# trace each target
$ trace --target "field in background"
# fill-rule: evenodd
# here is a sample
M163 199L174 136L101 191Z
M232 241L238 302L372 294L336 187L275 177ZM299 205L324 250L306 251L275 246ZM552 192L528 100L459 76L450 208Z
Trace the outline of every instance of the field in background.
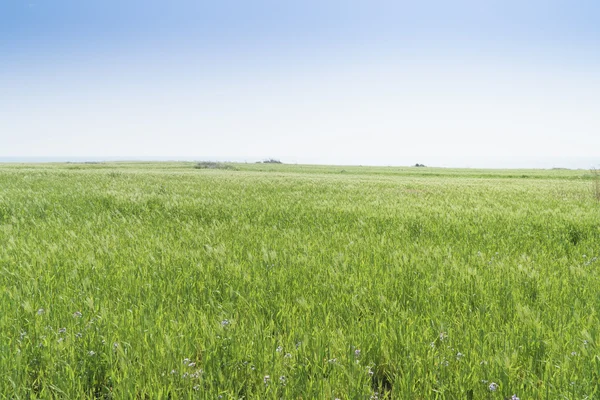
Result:
M419 168L303 166L271 164L234 164L234 169L194 169L194 163L113 163L105 164L8 164L0 166L0 398L100 398L347 399L503 399L515 394L522 399L598 398L600 375L600 205L593 196L593 175L583 170L463 170Z

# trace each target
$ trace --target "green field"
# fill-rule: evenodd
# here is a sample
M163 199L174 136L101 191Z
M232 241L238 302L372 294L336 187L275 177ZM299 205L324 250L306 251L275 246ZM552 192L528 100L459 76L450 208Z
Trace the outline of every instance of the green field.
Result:
M232 169L194 169L194 163L112 163L104 164L0 164L0 398L229 399L506 399L589 399L600 398L600 205L593 196L593 177L585 170L463 170L422 168L303 166L267 164L235 164Z

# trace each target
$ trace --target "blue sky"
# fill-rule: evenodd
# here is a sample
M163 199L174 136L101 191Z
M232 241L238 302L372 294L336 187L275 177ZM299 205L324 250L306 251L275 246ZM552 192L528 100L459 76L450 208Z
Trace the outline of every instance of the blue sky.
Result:
M596 1L483 1L265 1L130 1L0 0L0 157L116 157L254 160L269 157L303 163L405 165L417 162L442 166L522 167L588 167L600 163L600 3Z

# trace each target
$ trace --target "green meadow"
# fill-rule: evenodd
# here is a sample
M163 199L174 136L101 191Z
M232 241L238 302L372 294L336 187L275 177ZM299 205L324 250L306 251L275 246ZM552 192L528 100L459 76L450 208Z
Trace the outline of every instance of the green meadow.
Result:
M13 399L500 399L600 399L600 204L593 195L594 177L586 170L464 170L423 168L310 166L270 164L231 164L231 168L194 168L194 163L135 163L85 164L0 164L0 398Z

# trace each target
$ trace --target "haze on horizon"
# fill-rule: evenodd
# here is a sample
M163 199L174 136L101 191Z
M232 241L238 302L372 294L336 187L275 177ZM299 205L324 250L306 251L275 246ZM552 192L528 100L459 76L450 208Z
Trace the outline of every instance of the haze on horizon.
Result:
M589 0L424 1L420 2L372 0L278 2L273 0L208 2L187 0L145 1L6 0L0 3L0 158L132 158L193 159L203 157L249 161L271 157L297 163L386 165L409 165L417 162L435 166L476 167L553 167L588 168L600 162L600 2Z

